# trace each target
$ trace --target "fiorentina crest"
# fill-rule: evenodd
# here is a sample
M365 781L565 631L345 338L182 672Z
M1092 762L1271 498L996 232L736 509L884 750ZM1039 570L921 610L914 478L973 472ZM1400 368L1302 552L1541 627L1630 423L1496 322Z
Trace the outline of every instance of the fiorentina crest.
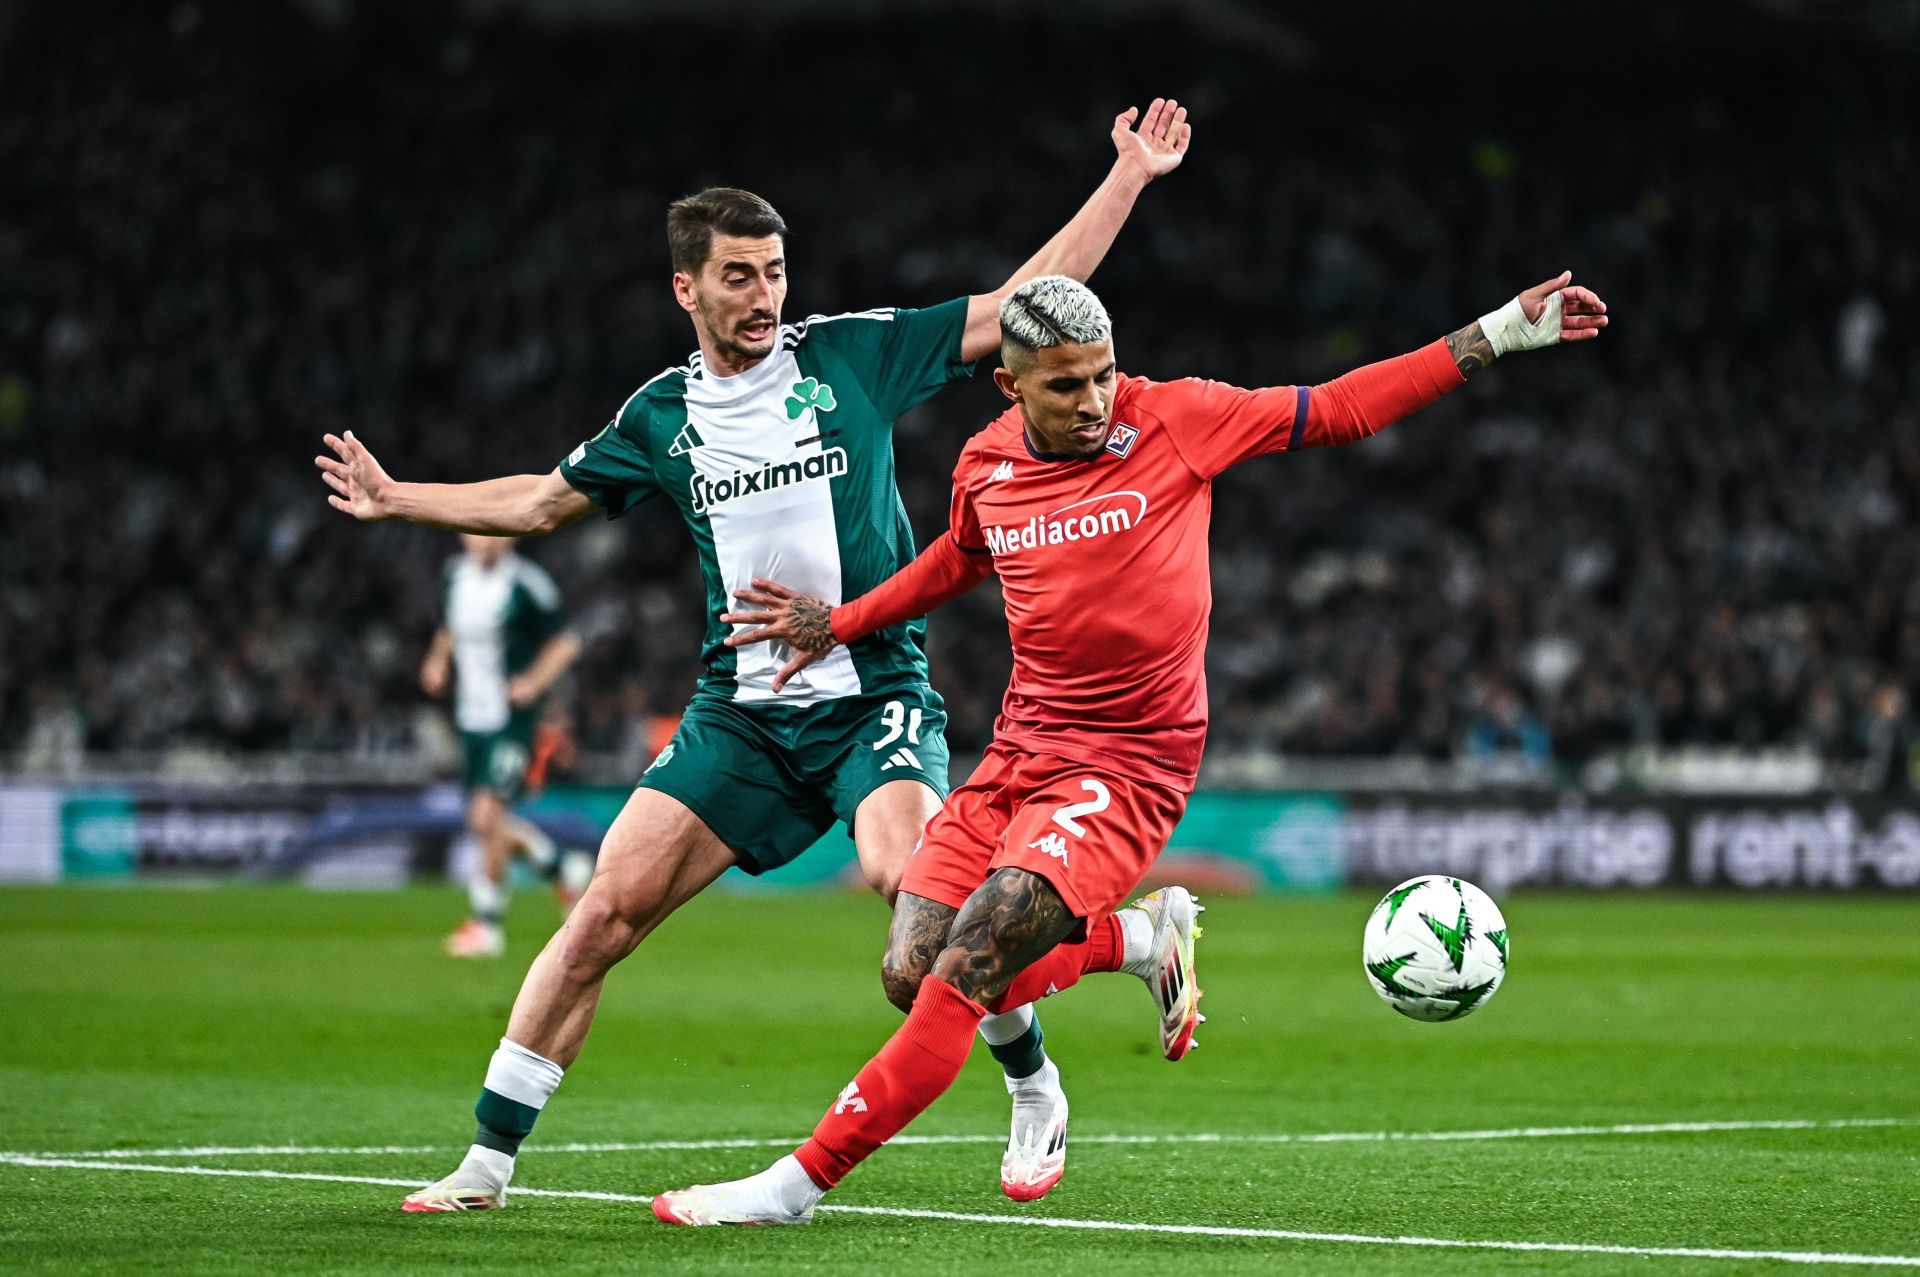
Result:
M1105 450L1123 459L1127 457L1139 434L1139 430L1123 423L1115 423L1104 446Z

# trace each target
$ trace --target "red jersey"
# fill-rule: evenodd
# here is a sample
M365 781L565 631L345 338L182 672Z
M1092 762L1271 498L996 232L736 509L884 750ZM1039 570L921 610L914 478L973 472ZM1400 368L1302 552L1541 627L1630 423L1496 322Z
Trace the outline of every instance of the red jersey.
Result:
M1111 426L1103 451L1089 460L1052 458L1033 450L1017 405L967 442L955 469L949 535L872 593L834 610L833 629L842 642L923 612L998 572L1015 659L995 738L1019 749L1100 765L1116 774L1190 792L1197 776L1208 721L1204 661L1211 603L1208 541L1212 479L1234 464L1261 454L1361 439L1464 381L1442 341L1412 354L1364 368L1323 386L1249 390L1194 378L1165 383L1120 375L1111 404Z

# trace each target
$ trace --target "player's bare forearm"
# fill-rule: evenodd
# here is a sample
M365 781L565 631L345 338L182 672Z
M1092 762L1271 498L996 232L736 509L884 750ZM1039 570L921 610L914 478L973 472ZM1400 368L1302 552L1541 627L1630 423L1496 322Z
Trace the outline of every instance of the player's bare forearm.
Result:
M526 669L515 678L511 697L520 705L529 704L545 694L567 671L578 657L582 646L579 637L571 631L565 631L546 641Z
M444 694L451 672L452 636L447 628L443 626L437 629L420 671L420 683L423 691L430 696L437 697Z
M961 352L964 361L973 362L990 354L1000 346L999 309L1004 298L1026 281L1046 275L1066 275L1083 282L1090 277L1108 252L1148 181L1144 176L1118 162L1082 208L1044 246L1017 269L995 292L971 297Z
M383 503L390 517L447 530L488 535L524 536L543 535L580 519L594 507L589 499L554 475L520 475L466 484L394 483L385 495Z
M1047 953L1072 931L1077 921L1056 890L1040 876L1016 867L1000 868L968 898L953 921L949 942L934 964L933 975L948 982L977 1005L985 1006L1004 993L1018 974Z
M1085 282L1104 259L1146 185L1176 168L1184 156L1192 134L1184 109L1171 99L1154 99L1135 132L1134 122L1140 113L1132 108L1115 118L1112 136L1118 154L1106 178L1070 220L993 293L971 297L962 342L962 358L970 363L986 356L999 346L998 306L1010 292L1032 279L1047 275L1064 275Z
M1477 320L1469 325L1450 334L1446 338L1448 349L1462 377L1469 378L1492 363L1496 357L1492 345L1483 332L1481 324Z

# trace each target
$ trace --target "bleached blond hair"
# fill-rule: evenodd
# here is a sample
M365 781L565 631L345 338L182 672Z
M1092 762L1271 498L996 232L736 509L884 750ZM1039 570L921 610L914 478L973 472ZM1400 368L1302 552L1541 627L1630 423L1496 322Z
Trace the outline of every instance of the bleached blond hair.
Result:
M1083 284L1063 275L1040 276L1021 285L1002 302L999 314L1003 345L1021 353L1061 345L1090 343L1110 339L1112 332L1110 316L1097 296Z

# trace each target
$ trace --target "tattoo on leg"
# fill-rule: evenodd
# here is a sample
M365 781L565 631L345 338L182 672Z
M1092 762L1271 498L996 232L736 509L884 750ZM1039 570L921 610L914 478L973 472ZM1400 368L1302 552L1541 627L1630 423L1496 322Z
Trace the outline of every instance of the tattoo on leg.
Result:
M1012 867L999 869L967 900L953 920L949 941L932 971L981 1006L1004 993L1016 975L1051 950L1073 930L1077 920L1048 881L1030 872Z
M1471 324L1449 335L1446 339L1449 350L1462 376L1468 378L1491 364L1495 358L1494 350L1477 320Z
M954 908L904 891L898 896L889 933L883 965L883 983L889 1000L902 1011L910 1010L922 980L931 970L938 955L947 946L950 927L957 912Z

